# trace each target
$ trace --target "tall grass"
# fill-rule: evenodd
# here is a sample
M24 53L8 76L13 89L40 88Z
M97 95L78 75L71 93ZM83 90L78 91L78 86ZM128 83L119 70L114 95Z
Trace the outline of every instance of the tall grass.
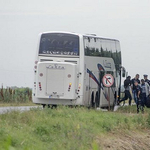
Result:
M3 85L0 90L0 102L7 103L12 102L10 103L16 102L20 102L18 103L24 102L22 103L27 102L28 102L32 100L32 90L29 88L13 88L7 87L9 88L3 88Z
M135 130L141 131L150 129L150 118L148 114L150 111L147 110L148 113L144 115L141 114L137 115L138 114L129 115L119 112L121 113L107 112L103 112L94 110L90 110L86 108L80 107L75 108L71 108L60 106L56 109L33 109L30 111L21 113L15 111L11 113L0 115L0 149L35 150L33 149L40 150L46 150L48 149L55 150L59 149L64 150L81 150L90 149L97 150L103 148L101 137L115 131L118 132L118 131L122 132L122 137L124 132L125 131L137 131Z

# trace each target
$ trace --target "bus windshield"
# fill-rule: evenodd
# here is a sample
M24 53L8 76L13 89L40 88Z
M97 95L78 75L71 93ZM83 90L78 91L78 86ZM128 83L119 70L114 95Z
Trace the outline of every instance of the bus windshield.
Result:
M39 54L43 54L56 55L67 55L72 56L70 55L77 56L79 55L79 36L71 34L61 33L44 33L46 34L42 34L40 41L39 52Z

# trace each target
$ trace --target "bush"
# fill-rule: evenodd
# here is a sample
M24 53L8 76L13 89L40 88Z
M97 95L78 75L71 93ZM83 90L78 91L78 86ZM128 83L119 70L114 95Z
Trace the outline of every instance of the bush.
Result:
M6 103L13 102L13 103L16 102L20 102L18 103L23 102L28 102L32 100L32 91L31 89L27 87L28 88L13 88L7 87L9 88L3 88L3 85L0 90L0 102Z

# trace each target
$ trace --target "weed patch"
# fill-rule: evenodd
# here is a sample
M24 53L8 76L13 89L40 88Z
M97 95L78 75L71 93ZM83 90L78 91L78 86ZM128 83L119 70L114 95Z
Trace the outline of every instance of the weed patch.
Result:
M1 104L6 103L12 103L10 104L17 103L21 103L25 104L23 103L28 103L32 101L32 90L29 88L13 88L7 87L9 88L3 88L3 85L0 90L0 102Z

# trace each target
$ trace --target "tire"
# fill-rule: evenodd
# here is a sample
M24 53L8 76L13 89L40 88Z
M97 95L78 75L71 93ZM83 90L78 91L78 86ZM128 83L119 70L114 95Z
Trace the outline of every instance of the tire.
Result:
M52 105L51 109L56 109L57 107L57 105Z
M99 107L99 97L98 92L96 92L95 101L95 106L96 108Z
M94 92L92 92L91 97L91 105L90 103L91 108L95 108L94 96Z
M42 104L43 108L44 109L46 105L47 104Z

